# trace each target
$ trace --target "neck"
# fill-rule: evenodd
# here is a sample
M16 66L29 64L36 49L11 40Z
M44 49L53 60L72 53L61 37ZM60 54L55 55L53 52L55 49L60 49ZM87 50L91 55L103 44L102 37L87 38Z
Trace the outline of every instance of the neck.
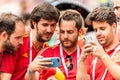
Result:
M115 38L114 39L108 46L104 46L104 49L107 51L114 49L119 43L119 41L117 37Z
M3 51L2 45L1 45L0 46L0 53L4 52ZM1 44L1 42L0 43Z
M77 45L76 45L74 46L73 46L69 48L64 47L62 46L64 51L68 54L66 55L70 55L77 50Z
M45 43L37 41L36 36L36 31L34 30L32 30L32 41L34 46L38 51L38 49L42 49L43 48L43 44Z
M42 49L43 47L43 43L37 41L33 41L33 44L35 48L35 49L39 50L37 49Z

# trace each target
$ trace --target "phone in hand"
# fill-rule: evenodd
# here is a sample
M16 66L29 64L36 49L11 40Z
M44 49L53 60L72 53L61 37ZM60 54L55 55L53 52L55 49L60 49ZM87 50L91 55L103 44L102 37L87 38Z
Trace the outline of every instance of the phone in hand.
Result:
M92 37L88 36L85 36L84 38L85 44L90 42L91 40L92 42Z
M50 61L54 63L52 64L46 65L44 66L53 67L59 67L60 65L60 58L58 57L50 57Z

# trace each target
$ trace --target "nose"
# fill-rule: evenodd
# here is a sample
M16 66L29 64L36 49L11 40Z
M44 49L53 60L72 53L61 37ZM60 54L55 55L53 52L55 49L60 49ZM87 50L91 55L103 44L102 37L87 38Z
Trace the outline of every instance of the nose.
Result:
M99 29L94 33L96 33L96 37L97 36L101 35L101 31Z
M51 32L52 30L51 26L48 26L47 28L47 32Z
M67 32L65 32L64 35L65 38L69 37L68 36Z
M119 11L116 9L115 8L114 13L118 16L119 15Z

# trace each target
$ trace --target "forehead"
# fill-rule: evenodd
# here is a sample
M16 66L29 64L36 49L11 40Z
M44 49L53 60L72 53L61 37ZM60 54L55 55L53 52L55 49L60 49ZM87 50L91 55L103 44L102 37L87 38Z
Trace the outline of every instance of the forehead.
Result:
M114 7L119 6L120 6L120 0L114 0Z
M48 23L55 24L58 23L54 20L48 20L41 18L38 23Z
M99 22L93 21L92 24L94 29L104 27L111 26L106 22Z
M65 30L70 30L77 29L76 26L76 24L74 20L67 21L65 20L61 20L60 27L60 29Z
M15 29L14 34L23 34L25 30L25 26L23 22L21 21L16 21L15 24Z

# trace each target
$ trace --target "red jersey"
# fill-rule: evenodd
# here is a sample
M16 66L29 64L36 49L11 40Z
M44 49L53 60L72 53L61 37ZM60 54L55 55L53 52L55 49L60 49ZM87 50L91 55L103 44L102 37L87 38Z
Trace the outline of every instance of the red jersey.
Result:
M4 54L0 53L0 67L1 65L2 55Z
M42 56L47 57L60 57L60 67L59 67L64 74L66 76L66 74L62 61L60 54L60 45L55 46L57 47L52 48L48 48L41 53ZM76 80L76 76L77 68L78 64L77 66L77 58L78 60L77 55L77 50L70 55L72 58L73 69L72 70L68 70L68 77L66 77L66 79L67 80L67 79L70 80ZM66 64L67 60L66 58L67 54L64 50L63 52L63 56L62 56L64 59ZM42 74L41 72L40 75ZM42 77L41 75L40 77ZM39 79L41 80L41 78ZM81 52L81 49L80 50Z
M106 68L103 62L99 59L97 59L97 61L95 69L95 80L101 80L104 74ZM90 76L91 80L92 80L92 75L93 71L92 73L93 67L93 63L95 59L95 57L94 57L90 55L90 56L87 57L86 62L87 68L87 72ZM117 57L120 56L120 53L116 53L112 59L112 60L116 62L116 60L119 65L120 65L120 58ZM113 76L112 76L108 70L107 69L107 73L104 80L114 80ZM110 55L111 56L115 50L116 48L115 46L115 48L107 52L109 56ZM120 51L120 50L119 49L119 51Z
M24 77L28 67L29 61L30 47L30 39L29 35L28 35L24 37L23 40L23 45L17 50L19 51L16 51L13 55L6 53L4 53L2 60L2 62L0 70L1 71L3 72L12 74L12 76L11 80L24 80ZM32 59L34 59L35 58L37 54L37 50L35 48L33 44L32 51Z

